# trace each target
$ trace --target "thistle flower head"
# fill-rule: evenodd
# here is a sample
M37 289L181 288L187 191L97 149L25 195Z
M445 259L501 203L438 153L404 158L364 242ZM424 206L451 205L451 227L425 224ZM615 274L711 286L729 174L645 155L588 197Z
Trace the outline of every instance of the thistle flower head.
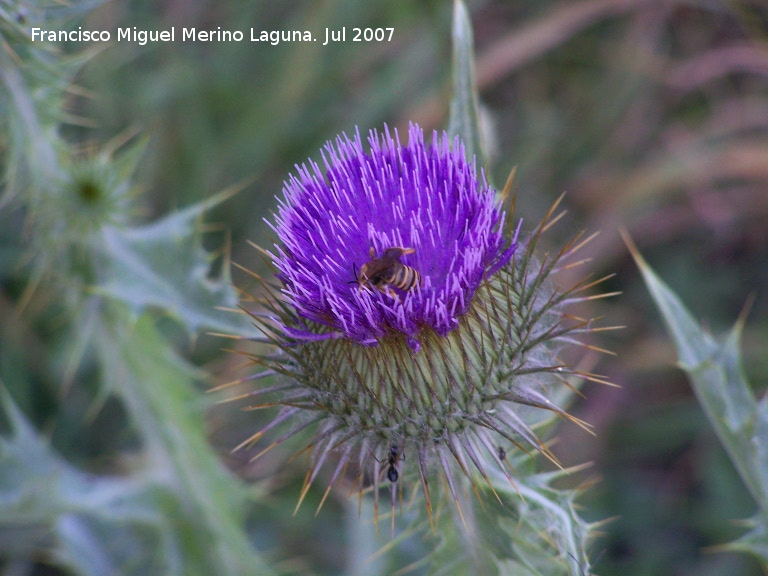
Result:
M254 409L281 406L273 420L240 445L248 446L269 435L272 440L259 455L306 429L312 430L312 463L304 494L326 462L336 459L329 485L337 481L351 463L361 470L354 480L360 486L418 478L430 510L430 479L441 475L457 503L460 478L487 478L490 468L512 480L501 456L512 445L550 454L530 428L544 414L553 412L584 425L559 407L552 394L568 384L566 377L575 373L558 358L558 348L590 330L590 322L569 317L563 309L585 287L583 283L561 293L549 279L585 242L573 241L553 256L538 259L532 255L540 234L553 219L554 206L528 240L521 241L493 191L465 158L461 142L435 133L432 145L425 145L421 129L412 125L407 146L400 143L397 134L371 132L368 152L359 138L339 138L324 149L324 170L315 164L297 168L297 175L288 180L272 227L279 240L268 253L277 271L277 284L264 281L267 312L252 312L276 352L252 355L253 360L267 369L232 383L272 376L277 382L246 394Z
M369 137L370 154L365 153L359 134L354 139L338 138L335 146L327 144L324 155L326 174L315 164L298 168L298 175L288 181L274 229L283 244L275 246L274 264L278 268L285 298L301 317L327 327L321 338L340 337L373 346L386 335L403 334L413 350L418 350L421 331L430 330L444 336L458 326L480 284L508 261L516 245L502 239L503 216L494 193L465 159L463 146L456 140L452 149L446 133L427 148L420 128L411 126L409 144L404 146L386 130L383 138L374 132ZM413 280L415 270L422 279L405 290L389 280L398 271ZM310 327L283 326L295 338L317 339L317 331ZM389 249L408 247L397 257L385 258ZM364 271L375 266L379 276L369 282Z

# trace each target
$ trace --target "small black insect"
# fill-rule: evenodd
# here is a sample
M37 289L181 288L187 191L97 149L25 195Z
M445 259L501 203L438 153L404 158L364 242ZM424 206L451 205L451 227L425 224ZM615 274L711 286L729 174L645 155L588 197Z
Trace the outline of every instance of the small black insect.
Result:
M400 455L397 446L392 445L390 449L388 460L389 467L387 473L387 477L392 484L398 481L399 475L396 466L399 460Z
M506 451L503 447L499 446L498 449L498 458L502 461L506 459Z

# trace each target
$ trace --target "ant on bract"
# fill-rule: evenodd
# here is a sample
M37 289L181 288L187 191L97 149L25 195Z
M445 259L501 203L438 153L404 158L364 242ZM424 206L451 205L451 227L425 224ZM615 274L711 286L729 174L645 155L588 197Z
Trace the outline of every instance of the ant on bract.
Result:
M392 445L390 449L388 460L389 468L387 472L387 477L392 484L398 481L399 475L398 471L396 466L399 460L400 456L397 446Z

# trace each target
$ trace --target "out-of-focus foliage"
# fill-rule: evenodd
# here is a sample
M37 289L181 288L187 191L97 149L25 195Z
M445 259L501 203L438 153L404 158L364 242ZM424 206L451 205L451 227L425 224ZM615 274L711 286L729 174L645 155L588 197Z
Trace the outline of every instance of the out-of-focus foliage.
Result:
M768 178L768 59L765 48L768 19L764 3L756 0L699 3L646 0L597 0L517 2L483 0L468 3L475 38L480 102L490 129L484 131L496 183L517 165L518 210L534 219L564 190L572 221L602 233L591 247L595 277L618 271L611 285L625 295L604 306L611 322L629 326L620 334L606 333L604 346L618 353L616 359L601 357L594 369L623 386L620 390L588 385L574 411L596 427L597 441L564 429L553 450L567 466L592 460L601 480L578 501L589 519L613 518L593 547L594 573L627 576L651 574L750 575L763 573L748 556L707 551L738 537L744 531L729 520L754 515L754 502L714 436L684 377L670 366L674 358L638 274L615 230L623 224L694 314L721 326L737 315L751 292L757 297L743 336L745 369L761 396L766 378L768 251L766 190ZM132 181L147 191L111 213L124 226L147 225L173 208L190 206L250 177L254 184L213 210L207 220L230 228L233 260L253 265L245 239L269 245L263 219L291 166L313 154L326 139L342 131L415 121L427 129L447 125L450 82L451 5L443 2L333 0L328 2L107 3L93 12L50 4L1 2L0 162L4 172L0 229L0 378L37 432L33 436L78 469L102 475L129 476L141 469L144 444L124 399L100 392L104 379L119 390L91 345L95 332L93 305L93 262L79 250L38 249L46 231L29 226L32 211L15 201L37 185L35 210L42 210L53 180L67 164L49 144L53 134L80 148L137 130L149 138ZM281 571L327 574L393 571L425 555L417 540L399 534L389 553L367 560L388 538L375 539L344 494L333 494L315 519L313 505L322 495L310 493L298 514L291 517L305 464L277 473L278 456L249 464L245 453L227 462L249 480L272 477L248 522L251 537ZM61 26L165 28L311 29L321 40L314 44L190 43L64 45L52 56L45 45L18 47L28 30L49 17L81 15ZM261 415L218 408L209 413L209 431L223 452L234 446ZM176 339L192 362L230 371L218 351L222 341L202 335L191 344L171 323L159 322L164 337ZM321 48L325 28L395 26L392 43L338 43ZM49 280L52 262L71 272L65 285L83 284L72 292ZM216 250L227 242L224 233L202 236L203 245ZM171 410L197 409L196 394ZM19 106L33 92L38 109ZM28 554L22 567L48 559ZM198 282L204 258L186 282ZM78 54L86 47L90 57L84 69ZM159 304L150 300L121 314ZM7 559L7 531L0 538ZM16 438L6 426L4 443ZM571 237L575 223L560 229Z
M201 215L220 199L214 198L145 226L134 223L135 199L131 177L141 156L135 147L123 155L109 146L82 150L59 136L67 90L77 67L47 44L31 39L23 25L33 16L17 5L1 15L0 98L2 113L3 229L18 232L4 237L4 321L0 417L4 425L0 442L0 545L4 571L29 574L41 561L78 574L218 574L271 573L243 531L247 490L225 469L208 443L195 384L202 376L174 351L171 340L158 330L154 310L170 314L193 334L203 326L248 330L244 317L215 310L214 305L234 306L238 299L224 272L216 277L196 231ZM93 420L108 398L120 404L121 417L103 422L103 434L130 437L130 446L101 455L113 464L100 469L99 456L89 453L99 442ZM79 8L62 12L35 6L34 24L55 28L66 27Z

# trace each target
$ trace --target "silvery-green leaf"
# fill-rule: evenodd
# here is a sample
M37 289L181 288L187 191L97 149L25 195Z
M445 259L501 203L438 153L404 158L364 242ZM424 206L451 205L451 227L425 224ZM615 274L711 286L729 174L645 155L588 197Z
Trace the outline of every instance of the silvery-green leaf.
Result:
M757 402L744 374L739 346L742 326L739 321L724 340L720 341L704 331L694 319L682 302L655 273L628 240L630 248L678 351L680 365L687 373L696 397L739 474L757 502L758 510L752 521L754 527L748 535L733 544L743 550L747 550L765 559L768 548L768 439L768 414L765 401Z
M10 432L0 436L0 539L0 552L6 557L23 559L44 554L75 573L87 576L162 574L170 576L221 574L232 576L251 573L270 574L269 570L249 544L242 526L247 495L245 489L225 469L207 442L199 400L194 391L192 370L171 351L146 314L136 324L127 321L129 314L112 308L108 324L98 323L94 330L97 353L114 391L123 401L143 442L142 457L131 474L123 476L98 475L80 470L54 451L30 424L4 389L0 388L0 418Z
M459 136L464 144L468 158L476 157L481 167L485 168L486 178L489 174L480 125L478 98L474 67L474 55L472 26L468 11L462 0L455 0L452 30L453 51L452 64L452 92L448 133L452 136Z
M474 495L462 504L462 515L443 513L436 528L438 543L431 555L431 574L497 574L501 576L581 576L589 572L588 543L594 527L579 516L574 503L581 491L553 488L552 484L572 471L530 474L531 458L524 454L508 454L509 462L516 472L513 476L514 483L499 469L489 464L489 481L493 488L493 493L488 484L477 494L484 503L479 505Z
M108 227L104 232L104 242L101 252L108 275L96 290L128 304L138 315L149 307L156 307L169 314L193 332L205 328L246 337L261 334L243 315L220 308L237 309L238 297L231 284L227 267L223 267L221 275L217 278L210 277L212 258L203 248L200 241L199 222L204 213L223 198L218 196L171 214L149 225L131 228Z

